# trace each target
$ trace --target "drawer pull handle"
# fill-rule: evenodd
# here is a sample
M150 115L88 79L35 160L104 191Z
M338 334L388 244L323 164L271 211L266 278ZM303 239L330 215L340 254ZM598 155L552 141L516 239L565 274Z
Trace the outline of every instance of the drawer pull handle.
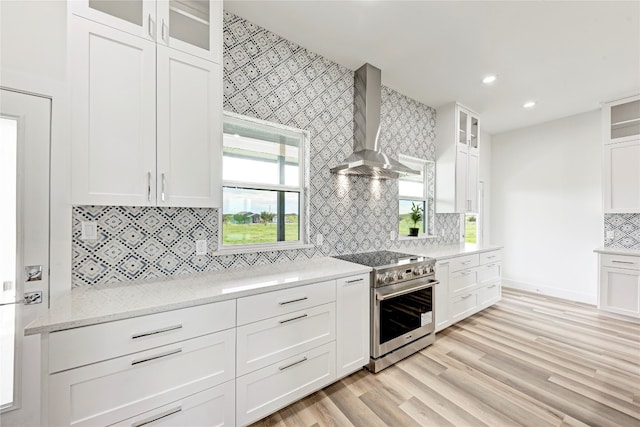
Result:
M634 264L634 262L628 261L624 261L612 260L612 263L629 264Z
M152 423L161 419L180 412L182 411L181 405L177 407L172 409L171 409L141 421L131 424L131 427L140 427Z
M303 301L308 299L308 297L303 297L301 298L300 298L292 300L281 302L277 303L280 305L284 305L297 302Z
M494 284L489 286L488 285L488 289L491 289L496 287L498 285Z
M462 262L461 265L466 265L472 262L471 260L467 260L469 261Z
M280 367L279 368L280 371L282 371L299 364L304 362L308 360L306 356L302 358L302 359L287 365Z
M462 299L467 299L472 296L472 294L468 294L468 295L462 297Z
M157 355L142 359L135 360L131 362L132 366L143 363L162 358L172 355L174 355L182 352L182 351L181 347L179 349L167 351L168 352L157 354Z
M358 282L362 282L364 279L362 278L357 279L351 280L350 280L345 283L349 284Z
M487 256L487 259L491 259L497 257L494 255L490 256Z
M460 274L464 276L471 274L471 272L461 272Z
M142 338L148 336L164 333L180 329L183 327L182 324L178 324L180 325L176 325L160 329L142 333L134 335L130 338L134 339L137 339Z
M306 313L305 314L292 318L285 320L280 320L279 323L282 324L296 320L304 318L308 316Z
M494 267L496 264L490 264L485 267L489 268Z

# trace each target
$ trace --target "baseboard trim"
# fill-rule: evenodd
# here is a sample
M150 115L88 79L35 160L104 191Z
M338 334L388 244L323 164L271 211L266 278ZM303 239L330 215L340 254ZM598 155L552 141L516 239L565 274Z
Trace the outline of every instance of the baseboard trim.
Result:
M597 294L588 294L551 287L532 284L504 278L502 280L502 287L511 288L525 291L554 297L593 305L597 305Z

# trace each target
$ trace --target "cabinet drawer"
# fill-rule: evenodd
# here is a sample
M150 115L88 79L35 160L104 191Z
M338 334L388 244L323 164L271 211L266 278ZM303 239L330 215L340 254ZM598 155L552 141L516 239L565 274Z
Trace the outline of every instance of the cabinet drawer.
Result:
M49 409L51 425L71 425L78 426L109 425L168 404L179 398L188 396L233 379L235 375L235 331L233 329L181 342L50 375L49 380Z
M474 269L468 269L466 270L458 271L451 274L450 289L451 296L455 296L469 291L477 287L478 283L478 271Z
M495 282L482 287L479 290L479 305L482 307L486 307L493 304L501 299L501 286L500 282Z
M474 255L469 255L452 258L450 261L450 268L452 272L459 271L459 270L471 268L479 265L479 254L472 254Z
M242 326L237 329L237 348L238 352L237 365L237 372L238 376L248 373L304 351L335 340L335 302L327 304L257 322Z
M179 400L115 424L114 427L140 427L146 425L169 427L198 426L202 425L215 426L235 426L235 381L231 380L225 383Z
M111 322L51 333L49 339L49 371L52 373L156 347L230 328L235 327L235 300L204 305Z
M334 381L336 376L336 363L335 342L331 342L282 361L278 363L238 378L236 382L236 390L237 420L238 425L246 425L267 415Z
M498 250L494 251L481 253L479 255L479 261L480 265L494 262L499 261L502 259L502 251Z
M640 257L633 256L623 255L601 254L601 262L602 266L618 268L636 269L640 270Z
M501 276L501 262L493 262L493 263L482 265L478 268L477 272L478 276L478 283L481 285L500 280Z
M465 318L477 312L478 308L478 292L470 292L466 294L456 297L452 299L451 304L452 321L454 322Z
M238 325L242 325L253 322L311 307L335 301L335 281L329 281L271 292L256 295L238 299L237 305L238 309Z

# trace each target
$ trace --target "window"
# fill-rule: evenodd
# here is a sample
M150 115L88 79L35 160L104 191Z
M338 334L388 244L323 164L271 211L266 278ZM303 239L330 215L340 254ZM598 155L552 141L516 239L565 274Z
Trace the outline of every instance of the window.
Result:
M411 218L411 208L416 205L423 209L422 220L415 224L415 227L419 228L419 235L433 235L434 203L434 184L435 166L433 161L424 160L402 155L399 155L399 161L405 165L415 170L420 171L420 175L411 175L401 176L398 181L399 195L399 220L398 233L401 237L409 235L409 228L413 228L414 224Z
M465 243L470 243L474 244L477 243L478 218L478 214L465 214L464 229Z
M224 113L223 158L222 172L223 178L223 196L221 246L247 245L292 244L305 242L304 213L305 151L309 137L308 132L230 113Z

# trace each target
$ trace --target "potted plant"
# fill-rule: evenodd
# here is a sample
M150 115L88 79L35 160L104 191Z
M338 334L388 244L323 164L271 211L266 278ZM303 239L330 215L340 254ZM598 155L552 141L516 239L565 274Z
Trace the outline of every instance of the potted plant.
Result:
M423 215L423 207L412 202L412 206L411 211L410 218L414 225L414 227L409 227L409 236L417 237L419 233L419 227L417 227L418 222L422 221Z

